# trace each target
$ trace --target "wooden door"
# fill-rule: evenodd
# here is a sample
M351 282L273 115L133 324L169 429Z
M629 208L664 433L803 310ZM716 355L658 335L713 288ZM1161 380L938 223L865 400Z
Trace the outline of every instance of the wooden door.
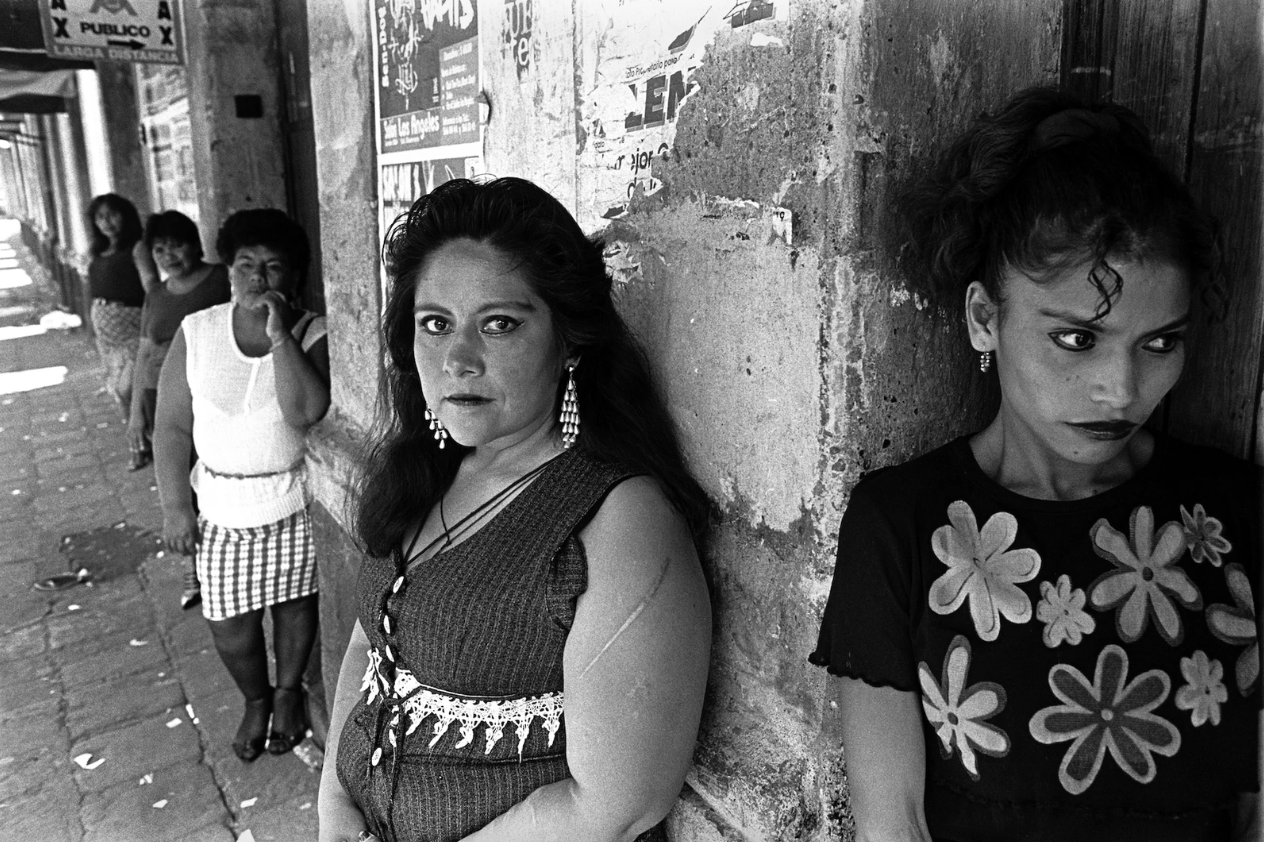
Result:
M1264 174L1260 159L1264 143L1261 24L1264 16L1259 0L1065 0L1062 87L1087 96L1115 101L1136 111L1154 133L1156 149L1189 184L1194 195L1221 223L1227 308L1203 295L1196 302L1190 356L1184 376L1166 404L1166 429L1187 440L1213 445L1243 457L1264 462L1264 428L1261 423L1261 355L1264 342L1264 281L1261 264L1261 215Z

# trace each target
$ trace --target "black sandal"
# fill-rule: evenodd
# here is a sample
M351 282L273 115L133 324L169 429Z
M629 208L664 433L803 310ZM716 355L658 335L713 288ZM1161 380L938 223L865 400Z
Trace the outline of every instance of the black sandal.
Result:
M277 687L273 694L274 727L284 720L296 726L285 732L271 730L268 736L267 752L274 755L282 755L289 752L305 739L309 726L306 708L306 692L301 688L292 689ZM275 715L281 711L286 711L289 715Z
M245 701L245 711L231 747L239 759L247 763L252 762L263 753L267 737L269 720L273 706L272 696L266 696L260 699Z

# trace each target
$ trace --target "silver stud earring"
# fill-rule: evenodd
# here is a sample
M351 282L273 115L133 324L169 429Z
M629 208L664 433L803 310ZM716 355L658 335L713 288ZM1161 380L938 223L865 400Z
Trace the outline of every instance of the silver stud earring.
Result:
M429 427L438 443L439 450L445 447L445 442L448 437L448 433L435 413L428 407L425 410L425 417L429 423Z
M979 368L981 372L985 373L989 371L992 363L993 355L991 351L985 351L981 353L979 363Z
M562 441L564 449L568 449L573 446L579 435L580 419L575 382L573 376L575 365L568 365L568 382L561 409L560 420L562 427Z

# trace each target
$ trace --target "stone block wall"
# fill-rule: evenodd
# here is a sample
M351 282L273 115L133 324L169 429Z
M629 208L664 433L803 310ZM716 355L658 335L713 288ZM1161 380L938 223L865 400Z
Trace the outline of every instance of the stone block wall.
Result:
M898 271L890 205L900 176L970 119L1025 85L1058 81L1061 0L954 2L950 0L796 0L712 5L701 0L545 2L486 0L478 4L483 89L492 106L482 145L486 171L530 178L555 193L591 232L604 235L620 308L645 343L684 439L689 463L715 502L717 517L704 556L716 618L708 703L688 787L669 822L674 840L819 840L851 837L845 778L830 680L807 663L832 574L835 533L850 489L863 472L908 458L980 425L993 405L952 319L936 319ZM359 558L345 533L345 500L354 453L372 423L380 362L370 29L365 7L350 0L308 7L335 410L313 436L311 465L319 501L326 678L331 687L352 620L351 585ZM683 49L695 57L682 79L648 80L632 91L646 107L612 127L610 106L638 34L661 39L655 20L683 15L697 22ZM651 143L613 166L616 129L652 124ZM610 192L620 177L628 183L625 197Z

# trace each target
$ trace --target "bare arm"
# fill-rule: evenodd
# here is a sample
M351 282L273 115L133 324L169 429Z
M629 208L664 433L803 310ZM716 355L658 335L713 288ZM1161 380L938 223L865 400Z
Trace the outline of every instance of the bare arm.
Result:
M614 488L581 537L589 560L589 588L579 600L576 617L564 651L565 712L568 762L572 777L539 789L464 842L566 841L627 842L662 819L677 799L693 753L706 685L711 631L709 598L694 547L683 522L653 481L639 476Z
M142 239L135 244L132 250L133 262L136 268L142 285L147 296L160 282L159 274L150 250Z
M269 311L266 329L272 346L277 397L283 416L287 422L297 427L308 427L323 418L330 404L330 381L327 337L319 339L305 353L290 331L289 308L279 293L269 291L260 298Z
M856 821L856 842L927 842L931 840L924 813L925 753L920 702L917 693L870 686L859 679L838 678L841 707L841 720L852 807Z
M192 501L192 491L189 478L193 420L192 399L186 372L186 343L182 326L175 335L160 374L153 443L156 477L160 501L164 517L164 540L169 550L189 555L193 554L199 539Z
M365 820L342 786L336 773L338 745L343 727L359 698L361 681L367 667L369 642L360 622L356 621L340 670L330 721L318 798L319 828L319 842L355 842L359 832L366 829Z

